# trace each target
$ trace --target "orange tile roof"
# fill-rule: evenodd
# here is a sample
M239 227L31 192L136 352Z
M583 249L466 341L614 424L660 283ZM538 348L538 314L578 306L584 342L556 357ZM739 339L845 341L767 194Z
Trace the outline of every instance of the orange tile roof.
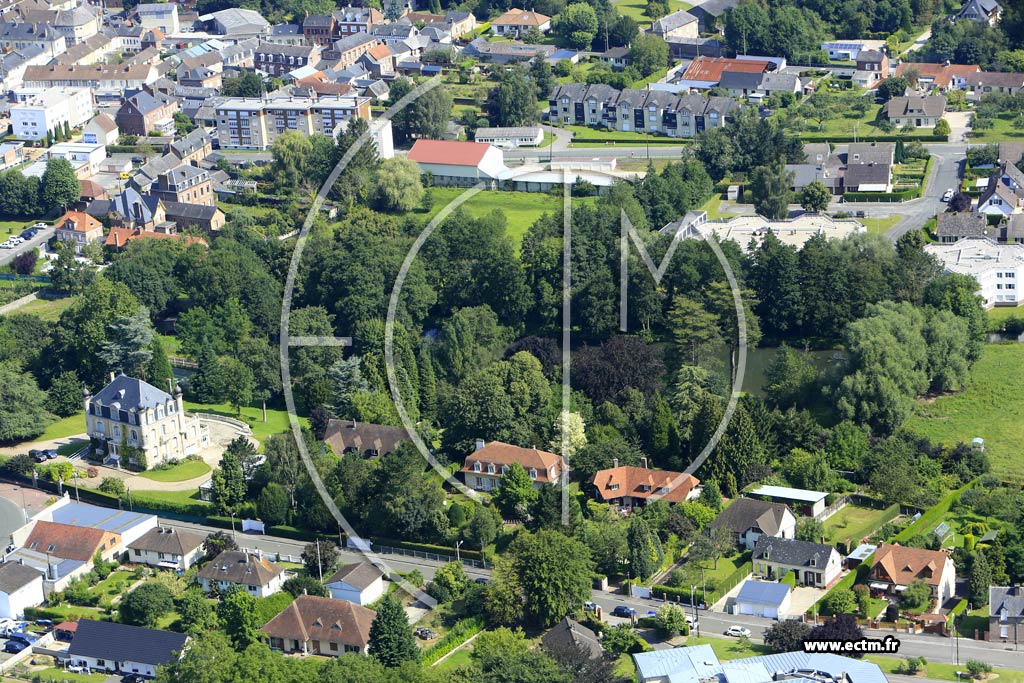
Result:
M982 71L978 65L943 64L902 62L897 67L895 76L902 76L910 69L916 70L921 77L933 79L936 86L944 89L949 87L954 77L966 78L970 74Z
M368 54L375 59L380 60L392 55L392 52L386 44L382 43L368 50Z
M206 241L198 237L163 233L139 229L135 229L120 227L113 227L105 240L105 245L120 248L132 240L141 238L170 239L182 240L187 244L200 244L208 246Z
M685 80L708 81L720 81L723 73L727 71L735 73L739 72L746 73L765 73L773 63L767 60L743 60L727 58L719 58L698 56L687 68L681 79Z
M524 448L493 440L466 457L465 464L461 472L474 474L473 463L481 463L482 473L487 473L486 464L493 464L497 466L496 471L500 474L500 466L518 463L528 470L533 469L537 471L536 482L556 482L566 466L565 461L559 455L534 448ZM551 478L550 471L553 466L555 470L555 477Z
M107 550L120 544L120 534L99 529L42 521L37 521L23 546L28 550L43 554L48 554L58 558L85 562L90 561L98 550L105 545Z
M462 141L451 141L418 139L406 157L417 162L438 164L476 166L481 162L490 148L490 144Z
M77 232L87 233L98 229L102 231L102 225L99 220L85 213L76 211L68 211L62 219L60 225L60 229Z
M652 497L674 503L685 501L693 489L699 484L699 480L691 475L672 471L654 470L643 467L622 466L598 471L591 480L603 500L610 500L626 496L645 499ZM668 492L662 492L662 488L667 488Z
M530 10L525 10L517 8L512 8L491 22L492 26L497 25L529 26L538 27L550 21L550 17Z
M935 551L892 544L881 544L876 551L874 559L874 566L880 565L892 582L898 585L908 585L914 581L919 579L931 585L939 585L945 565L950 556L942 551Z

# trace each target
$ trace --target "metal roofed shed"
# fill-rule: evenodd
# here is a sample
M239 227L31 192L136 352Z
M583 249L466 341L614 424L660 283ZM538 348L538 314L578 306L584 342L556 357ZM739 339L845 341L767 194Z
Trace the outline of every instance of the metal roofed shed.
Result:
M733 613L743 615L750 615L774 619L784 619L788 614L791 604L791 594L789 585L779 583L751 580L746 580L742 586L736 598Z
M825 512L828 493L794 488L770 485L764 485L750 492L750 496L761 498L775 502L787 502L796 514L816 518Z
M861 544L850 553L845 559L845 566L849 569L854 568L870 558L877 548L877 545L867 544Z

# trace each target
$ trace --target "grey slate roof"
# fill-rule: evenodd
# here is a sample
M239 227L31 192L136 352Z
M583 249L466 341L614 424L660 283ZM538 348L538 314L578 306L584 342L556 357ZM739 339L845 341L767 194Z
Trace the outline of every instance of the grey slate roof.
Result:
M938 214L937 219L936 236L941 237L955 237L959 238L972 237L991 237L994 233L994 228L989 228L986 215L982 213L970 212L946 212Z
M772 582L747 580L742 586L736 598L737 602L761 604L775 607L780 605L788 594L790 589L788 585Z
M595 633L590 629L567 617L563 617L561 621L541 638L542 647L550 651L565 651L572 647L577 648L583 652L591 659L598 659L604 656L604 651Z
M773 72L771 73L763 74L760 86L760 89L766 92L791 92L795 93L800 89L799 75Z
M709 529L727 528L736 533L742 533L755 526L759 527L766 535L773 536L779 531L786 512L790 512L788 506L780 503L770 503L755 499L742 497L737 499L727 508L720 513L709 525Z
M653 22L651 31L657 35L662 35L686 25L698 21L697 17L684 10L679 10L663 17Z
M764 74L760 73L725 71L721 74L720 86L727 89L734 89L754 91L760 86Z
M918 96L904 97L893 97L885 106L885 114L889 117L899 117L918 114L930 117L940 116L945 112L946 98L942 96Z
M140 407L147 408L155 408L158 404L165 405L168 401L172 401L172 397L167 393L141 380L122 374L116 378L91 398L93 402L106 406L118 405L123 410L135 409Z
M735 7L739 4L739 0L705 0L695 5L690 9L691 13L702 13L708 16L718 17L723 15L726 11Z
M138 112L144 115L163 106L164 103L159 100L148 93L140 91L128 99Z
M881 143L873 142L871 143L851 143L848 147L846 163L851 164L857 163L864 164L892 164L895 151L895 143Z
M844 175L844 186L847 188L858 188L863 185L888 185L890 178L890 166L883 164L875 164L853 163L848 165Z
M10 594L15 592L30 583L34 580L42 576L40 571L29 566L16 562L8 562L0 565L0 593Z
M132 661L152 665L164 665L174 661L185 646L188 636L183 634L116 623L80 619L73 639L68 651L68 655L102 659L114 662Z
M214 217L218 211L218 207L171 201L164 201L163 204L167 220L172 221L177 221L183 219L208 221Z
M989 591L989 616L999 616L1004 608L1006 609L1008 618L1024 618L1024 593L1020 588L1012 586L990 586Z
M831 555L836 550L827 545L793 539L762 536L757 542L753 551L753 560L764 559L768 561L791 566L810 567L825 567Z
M338 571L324 582L326 586L338 582L343 582L360 590L364 590L371 585L384 575L378 568L371 564L366 562L360 562L342 566Z
M197 128L185 136L170 144L170 151L180 158L193 153L197 150L212 142L206 131L202 128Z

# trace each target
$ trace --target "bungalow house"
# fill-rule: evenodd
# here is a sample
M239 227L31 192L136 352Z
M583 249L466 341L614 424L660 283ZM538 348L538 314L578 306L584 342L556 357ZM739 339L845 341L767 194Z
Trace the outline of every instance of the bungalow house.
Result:
M604 52L597 55L598 59L603 63L608 65L614 71L621 71L632 63L630 56L630 48L623 46L611 48Z
M988 93L1016 94L1024 89L1024 73L990 72L978 72L967 75L966 86L970 95L979 98Z
M76 254L80 255L84 246L89 243L98 242L103 239L103 226L98 220L87 214L77 211L68 211L63 218L57 225L56 234L56 240L64 242L73 242Z
M770 580L779 580L789 572L795 572L797 583L818 588L825 588L838 578L842 570L842 558L834 547L823 544L785 538L776 538L764 536L759 539L755 545L752 558L754 574Z
M950 244L969 237L983 237L994 238L998 233L997 228L988 226L987 215L981 212L968 212L944 212L937 215L936 237L940 243Z
M946 98L940 95L934 96L905 96L895 97L889 100L884 107L883 111L888 120L898 127L911 126L915 128L934 128L945 112Z
M736 598L733 614L750 615L758 617L781 620L786 618L791 607L791 595L790 586L780 583L752 580L748 580L743 583Z
M698 479L689 474L669 471L647 469L645 460L645 467L618 466L616 459L612 468L598 471L590 480L600 501L627 508L645 504L650 500L664 500L670 503L677 503L695 498L700 492Z
M316 654L326 656L338 656L349 653L365 654L368 648L370 627L376 615L374 611L348 601L303 594L298 597L259 630L271 648L289 653Z
M149 565L155 567L184 571L198 563L204 555L203 544L206 538L202 535L169 527L158 527L151 530L135 541L127 545L129 562Z
M822 516L825 512L828 493L787 487L770 485L764 485L750 492L749 496L772 502L781 502L787 504L794 513L801 516L817 518Z
M284 580L284 568L260 556L238 551L225 551L212 560L197 573L197 579L204 592L223 591L231 586L238 585L255 597L266 597L280 591Z
M334 575L324 581L332 599L343 600L364 606L371 604L381 597L384 593L383 572L371 563L360 562L342 566Z
M491 21L491 30L498 36L511 36L518 38L534 29L542 33L547 33L551 28L551 18L547 16L531 10L525 10L517 8L511 8L505 13Z
M728 529L736 536L737 544L752 551L758 539L764 536L795 539L796 527L796 518L786 505L741 497L735 500L712 521L709 527L712 531L722 528Z
M19 619L24 617L26 608L37 606L44 601L43 578L43 573L39 570L23 563L13 561L0 564L0 618Z
M896 69L896 76L907 76L911 84L923 90L929 90L934 87L943 92L952 89L964 89L967 85L967 80L972 74L982 71L979 65L947 64L908 62L901 62Z
M1012 586L989 586L989 619L988 640L1006 643L1012 642L1016 645L1024 639L1024 592L1020 584Z
M538 126L536 127L510 127L478 128L474 135L474 141L480 143L487 143L499 147L512 148L529 146L534 147L539 146L544 140L544 130Z
M69 662L92 670L125 675L133 673L150 678L155 676L158 668L173 663L179 659L188 642L188 635L112 622L80 619L67 652Z
M476 450L467 457L461 471L466 485L473 489L483 491L493 491L499 487L502 476L513 463L518 463L525 469L537 488L546 483L559 483L563 474L568 470L567 464L561 456L534 448L524 448L497 441L486 443L482 440L478 440Z
M405 428L346 420L331 419L326 430L324 440L338 456L351 453L366 457L383 457L391 454L404 442L410 440Z
M907 547L894 544L881 544L874 554L874 562L869 575L869 587L877 594L895 595L901 593L915 580L922 580L932 588L932 598L937 600L940 606L955 594L955 585L956 579L954 562L946 552Z

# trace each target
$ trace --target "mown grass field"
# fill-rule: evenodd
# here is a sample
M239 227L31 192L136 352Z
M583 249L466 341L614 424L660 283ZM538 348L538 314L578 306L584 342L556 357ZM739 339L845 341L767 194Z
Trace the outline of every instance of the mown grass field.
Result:
M140 473L141 477L157 482L175 482L186 481L200 476L210 472L211 468L204 461L183 460L168 469L152 470L146 472Z
M291 430L288 413L284 410L267 408L267 421L264 422L261 408L257 406L248 406L242 407L240 416L234 408L226 403L218 404L202 404L185 401L186 411L216 414L244 421L249 425L253 433L253 437L262 444L270 435ZM308 427L308 419L300 418L302 424Z
M647 4L645 0L619 0L612 3L621 14L632 18L640 24L641 30L649 27L651 20L646 14L646 10ZM690 3L679 0L669 0L668 7L670 13L680 10L687 10L694 6Z
M50 300L40 299L32 301L15 311L20 314L27 314L35 316L45 321L52 322L56 322L63 311L72 306L76 299L75 297L68 297L64 298Z
M876 234L884 234L890 229L898 223L901 217L897 215L879 218L859 218L858 221L865 225L869 233Z
M851 505L847 505L824 522L828 542L832 544L847 539L857 542L862 538L869 535L891 518L893 514L884 509L876 509Z
M985 130L978 130L972 129L969 140L973 143L990 143L1004 141L1018 141L1024 139L1024 131L1014 126L1014 121L1010 118L995 118L993 128Z
M968 387L962 392L919 402L912 417L906 423L907 428L933 440L951 446L958 442L968 442L976 436L985 439L986 452L991 462L993 473L1015 481L1024 481L1024 470L1019 461L1019 445L1024 442L1024 397L1019 389L1024 383L1024 346L1017 344L986 345L982 358L973 369Z

